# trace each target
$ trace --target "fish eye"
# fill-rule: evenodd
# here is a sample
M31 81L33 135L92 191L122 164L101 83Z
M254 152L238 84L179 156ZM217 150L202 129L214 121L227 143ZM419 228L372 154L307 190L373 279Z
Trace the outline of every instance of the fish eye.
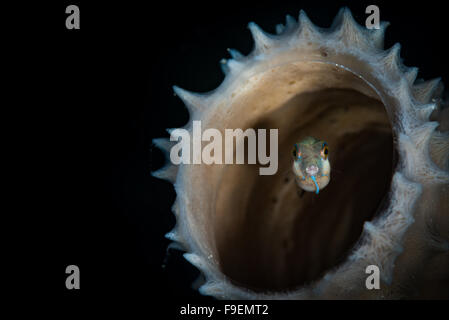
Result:
M329 154L327 143L323 143L321 154L324 160L326 160L328 156L328 152Z
M297 145L296 143L294 146L294 149L292 150L292 154L295 159L298 158L298 159L301 158L301 154L298 146Z

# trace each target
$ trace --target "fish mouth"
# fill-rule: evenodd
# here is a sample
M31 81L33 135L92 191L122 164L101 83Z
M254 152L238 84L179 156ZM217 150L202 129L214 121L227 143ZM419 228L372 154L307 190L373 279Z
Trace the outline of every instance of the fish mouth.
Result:
M308 166L305 170L306 172L309 176L313 176L317 175L318 171L319 173L319 168L317 166L313 165L312 166Z

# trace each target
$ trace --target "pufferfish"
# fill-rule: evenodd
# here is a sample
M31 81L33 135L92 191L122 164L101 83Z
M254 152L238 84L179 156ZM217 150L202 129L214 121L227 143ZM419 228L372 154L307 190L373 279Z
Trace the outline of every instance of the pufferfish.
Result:
M294 144L293 155L294 159L293 164L293 171L295 175L295 179L298 186L304 190L318 194L320 190L327 186L330 180L330 163L328 157L329 151L327 143L325 141L319 140L313 137L306 137L300 142Z

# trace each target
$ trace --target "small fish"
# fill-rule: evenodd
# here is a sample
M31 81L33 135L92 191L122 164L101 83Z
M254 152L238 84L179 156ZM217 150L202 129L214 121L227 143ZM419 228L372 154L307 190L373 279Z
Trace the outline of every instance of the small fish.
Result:
M293 151L293 171L295 175L295 179L298 186L304 190L318 194L320 190L327 186L330 180L330 164L328 156L329 152L328 146L326 142L312 137L306 137L301 142L295 143Z

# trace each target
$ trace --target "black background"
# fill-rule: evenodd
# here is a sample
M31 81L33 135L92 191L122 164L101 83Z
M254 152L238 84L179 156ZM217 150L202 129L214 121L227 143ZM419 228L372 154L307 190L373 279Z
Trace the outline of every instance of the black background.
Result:
M228 57L226 48L235 48L245 54L250 53L253 43L247 25L252 20L272 34L277 23L285 23L285 14L297 17L300 9L304 9L312 21L319 26L328 27L341 6L348 5L359 24L365 22L365 7L373 3L379 6L381 19L392 22L386 32L385 48L400 41L405 65L419 67L419 77L427 79L441 76L444 82L449 83L447 55L447 12L440 2L395 2L301 1L292 1L220 1L198 2L194 1L120 2L65 1L52 5L39 6L40 17L35 21L30 40L33 62L39 71L36 84L40 89L39 116L43 118L40 128L47 146L39 154L45 159L46 181L50 186L42 200L46 227L40 236L46 240L41 249L50 254L41 262L45 268L45 289L55 297L69 303L82 300L135 298L150 301L155 305L167 305L210 300L189 287L199 273L175 250L167 256L166 249L169 242L164 236L174 226L175 220L170 208L175 198L174 188L168 183L151 177L150 172L161 167L164 162L163 154L151 145L154 137L169 137L165 129L183 126L188 120L188 114L181 101L173 95L172 86L177 85L190 91L205 92L216 88L224 78L219 65L220 59ZM71 264L79 265L81 273L81 289L68 291L65 287L65 267ZM78 4L81 14L81 30L65 29L65 7L70 4Z

